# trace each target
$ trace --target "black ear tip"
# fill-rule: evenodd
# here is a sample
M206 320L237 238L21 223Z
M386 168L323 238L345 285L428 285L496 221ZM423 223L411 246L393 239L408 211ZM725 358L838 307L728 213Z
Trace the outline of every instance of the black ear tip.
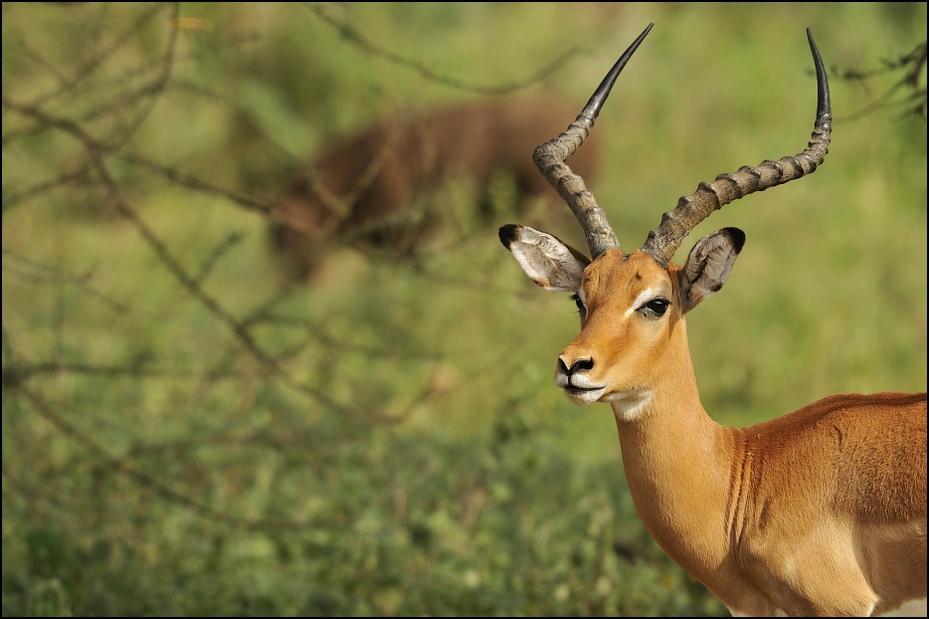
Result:
M500 228L498 233L501 242L505 247L509 248L511 244L516 238L520 226L516 224L506 224Z
M735 249L736 253L739 253L743 247L746 239L746 235L741 229L733 227L728 227L723 229L731 239Z

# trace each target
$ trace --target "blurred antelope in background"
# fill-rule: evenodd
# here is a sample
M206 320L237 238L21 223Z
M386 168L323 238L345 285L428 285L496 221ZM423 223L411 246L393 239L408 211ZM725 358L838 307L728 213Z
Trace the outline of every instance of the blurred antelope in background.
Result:
M686 336L685 314L722 287L746 238L741 230L726 227L697 241L682 267L670 261L685 236L713 211L737 199L810 174L824 161L830 140L832 116L828 83L821 57L807 30L818 82L818 105L812 138L802 153L721 175L678 202L640 248L625 254L593 195L565 163L585 141L619 73L651 29L651 24L619 59L568 131L535 149L534 161L568 204L585 232L592 260L550 234L516 224L500 228L500 238L532 281L546 289L571 293L581 315L581 333L558 355L555 382L576 405L610 402L617 425L625 471L637 510L651 536L675 561L717 595L734 615L840 616L926 615L927 569L926 392L831 395L774 420L743 428L721 427L709 417L700 402Z
M574 114L568 106L550 99L511 99L477 102L417 115L399 114L343 141L321 154L309 168L298 175L276 211L272 228L273 244L288 278L297 279L309 276L335 242L376 249L404 258L421 249L427 235L435 233L440 213L449 211L447 204L433 209L420 203L429 192L453 181L463 181L476 191L477 220L490 224L493 216L488 189L495 174L509 175L515 185L518 207L537 197L558 198L527 155L538 144L563 128L564 118ZM594 174L597 157L596 143L577 158L576 166L585 174Z

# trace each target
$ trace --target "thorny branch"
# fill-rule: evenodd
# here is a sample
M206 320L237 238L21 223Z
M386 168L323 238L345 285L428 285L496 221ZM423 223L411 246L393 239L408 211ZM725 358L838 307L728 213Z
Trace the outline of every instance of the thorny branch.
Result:
M473 84L437 72L418 61L403 57L374 43L346 21L340 21L328 13L322 3L303 3L306 7L321 19L338 30L341 36L348 42L356 46L364 52L416 72L426 79L456 89L474 93L498 95L517 91L538 82L561 68L574 56L582 51L576 47L570 48L540 70L525 78L497 86Z
M134 467L124 460L111 454L89 435L59 414L39 395L21 383L17 383L14 387L32 406L34 410L71 440L80 444L102 461L111 469L133 479L141 485L148 488L164 499L181 505L209 519L232 527L253 530L311 530L313 524L286 520L273 520L269 519L255 520L243 518L214 508L185 494L174 489L159 479Z
M265 369L269 376L277 376L287 385L313 398L331 410L381 423L396 424L406 419L414 410L416 401L402 413L390 416L375 412L365 411L340 403L318 389L299 383L271 356L258 345L248 329L200 286L196 279L186 271L152 230L123 198L117 184L110 173L103 159L107 149L81 128L69 120L52 116L34 107L22 106L4 94L1 101L7 108L61 130L76 138L84 145L100 180L107 189L111 200L120 214L129 220L166 268L185 289L223 323L227 325L244 347Z
M927 88L925 82L925 73L927 61L927 41L922 41L910 51L895 58L883 59L883 68L866 71L850 69L835 69L838 80L857 81L864 83L877 76L889 74L900 74L899 79L867 106L847 118L853 120L885 108L901 110L900 118L914 115L926 121L927 107Z

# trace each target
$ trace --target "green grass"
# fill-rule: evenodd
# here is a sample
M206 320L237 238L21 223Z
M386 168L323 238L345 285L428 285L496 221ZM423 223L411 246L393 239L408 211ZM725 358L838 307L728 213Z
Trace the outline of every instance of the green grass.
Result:
M476 229L412 266L345 251L332 255L315 285L281 289L262 214L221 195L178 184L128 158L131 153L258 200L285 184L291 170L340 136L390 111L489 96L431 79L426 70L476 87L507 85L531 76L573 46L580 51L522 91L559 94L581 106L616 57L651 20L657 25L624 73L596 124L607 145L606 168L591 185L626 250L638 246L678 198L719 173L801 151L813 126L815 87L804 28L811 27L830 73L836 121L830 155L813 177L730 204L698 227L677 254L681 261L695 239L723 226L740 226L749 238L725 289L688 317L691 348L704 406L721 423L743 425L773 417L832 393L926 390L926 122L892 105L858 116L901 78L897 72L857 81L839 79L839 70L870 70L926 40L926 3L773 4L381 3L349 5L221 5L181 4L180 16L206 19L210 30L180 30L170 75L152 95L169 35L170 5L3 5L3 94L13 102L71 122L113 149L102 158L123 202L145 226L126 218L94 168L85 179L26 195L25 191L88 164L87 147L65 126L52 127L3 105L3 615L152 615L722 615L726 609L664 555L644 532L625 486L615 428L607 405L576 409L552 385L554 358L578 331L576 310L566 295L546 294L528 282L491 229ZM450 192L447 208L466 221L469 203ZM582 247L579 230L560 227L550 231ZM319 9L346 25L341 32L321 17Z

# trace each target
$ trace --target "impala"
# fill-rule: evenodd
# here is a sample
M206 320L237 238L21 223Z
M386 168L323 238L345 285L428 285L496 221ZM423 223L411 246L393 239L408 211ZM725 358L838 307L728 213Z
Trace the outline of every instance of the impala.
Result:
M771 421L743 428L721 427L708 416L700 401L686 337L685 314L722 287L745 240L743 231L727 227L698 240L681 268L670 260L689 231L715 210L741 197L811 174L824 160L830 140L832 116L827 76L810 31L806 30L817 74L818 106L812 137L803 153L721 175L681 200L635 252L624 253L595 198L564 162L582 145L621 70L649 32L650 24L611 69L574 123L558 137L538 147L533 157L538 167L571 208L585 232L592 260L548 233L512 224L500 228L500 238L532 281L545 289L572 293L581 315L581 333L559 354L555 382L576 405L608 401L614 413L629 490L645 527L663 550L721 600L733 615L850 616L926 614L927 576L926 393L845 394L829 396Z

